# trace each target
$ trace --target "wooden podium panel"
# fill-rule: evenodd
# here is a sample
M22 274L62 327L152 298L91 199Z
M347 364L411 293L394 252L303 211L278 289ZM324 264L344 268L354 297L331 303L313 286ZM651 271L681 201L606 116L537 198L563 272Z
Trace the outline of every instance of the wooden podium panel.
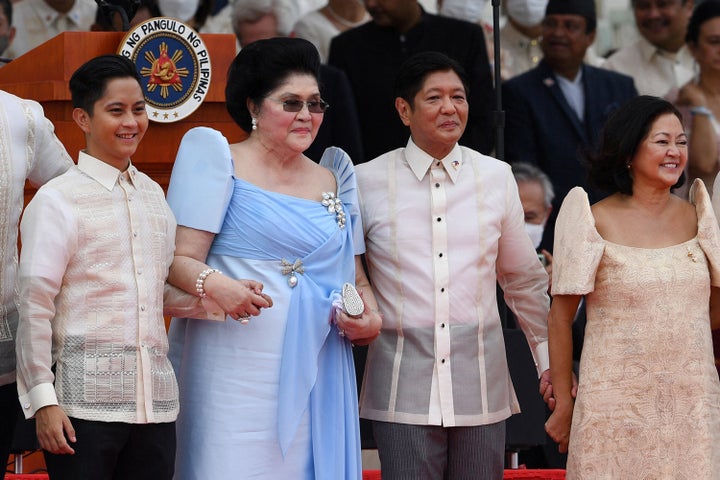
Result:
M121 32L64 32L14 60L0 70L0 89L24 98L36 100L43 106L46 115L54 124L58 138L62 141L71 157L76 160L79 151L85 143L83 134L72 118L72 104L68 84L73 72L86 61L98 55L116 53L125 34ZM147 132L133 158L133 163L142 171L149 175L166 190L176 152L183 134L195 126L206 126L219 130L232 142L240 141L247 136L232 120L225 108L224 93L228 68L235 56L235 36L228 34L201 34L202 38L209 52L212 69L212 75L210 87L202 105L185 119L172 123L159 123L151 121ZM26 197L31 194L33 190L26 190Z

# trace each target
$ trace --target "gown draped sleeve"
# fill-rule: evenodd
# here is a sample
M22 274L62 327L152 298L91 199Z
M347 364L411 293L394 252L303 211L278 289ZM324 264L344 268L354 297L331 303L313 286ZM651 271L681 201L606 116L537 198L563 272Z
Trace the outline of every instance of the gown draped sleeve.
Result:
M326 167L335 174L338 187L338 197L342 199L347 213L350 217L350 223L352 230L352 235L355 255L359 255L365 253L364 235L361 220L358 196L357 183L353 166L350 157L341 149L337 147L329 147L324 152L319 165Z
M228 142L220 132L206 127L197 127L190 130L183 136L173 168L167 195L167 200L177 220L177 224L200 230L216 233L220 232L233 191L233 178L234 168Z
M704 184L700 179L695 179L691 187L689 194L689 201L695 205L698 221L698 229L697 238L701 248L707 258L710 275L711 285L716 287L720 286L720 231L707 189Z
M605 243L596 230L587 194L581 187L575 187L568 193L563 202L556 221L553 258L552 289L552 295L584 295L594 290L596 272L604 251Z
M333 300L338 296L344 282L355 283L355 255L364 251L363 230L359 214L356 181L352 164L348 156L341 149L329 148L324 153L320 163L334 174L337 184L336 196L341 199L346 218L345 228L336 224L328 240L302 259L305 266L304 277L292 291L288 311L300 313L299 321L288 321L284 335L278 391L278 435L281 451L285 454L294 436L304 411L309 407L311 423L315 480L353 479L361 477L360 440L356 383L351 345L347 338L340 336L333 320ZM361 244L355 244L356 237Z

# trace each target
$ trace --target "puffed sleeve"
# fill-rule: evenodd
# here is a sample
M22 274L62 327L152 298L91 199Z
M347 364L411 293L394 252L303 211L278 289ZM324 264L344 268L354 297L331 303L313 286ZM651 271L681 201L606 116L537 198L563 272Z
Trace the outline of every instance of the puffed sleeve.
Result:
M337 147L329 147L324 152L319 164L332 171L335 175L338 187L338 197L342 200L346 215L347 226L352 229L352 233L355 255L359 255L365 252L364 236L359 206L357 184L354 167L350 158L343 150Z
M689 195L689 201L695 205L698 221L698 241L708 261L711 280L711 286L720 287L720 229L717 222L708 193L703 182L697 178L692 184Z
M225 137L218 131L205 127L196 127L186 133L181 142L171 175L167 196L167 200L177 220L177 224L200 230L216 233L220 232L233 190L233 179L234 167L228 143Z
M586 192L581 187L575 187L568 193L563 202L556 221L553 259L552 290L552 295L583 295L593 291L596 271L604 251L604 241L597 232Z

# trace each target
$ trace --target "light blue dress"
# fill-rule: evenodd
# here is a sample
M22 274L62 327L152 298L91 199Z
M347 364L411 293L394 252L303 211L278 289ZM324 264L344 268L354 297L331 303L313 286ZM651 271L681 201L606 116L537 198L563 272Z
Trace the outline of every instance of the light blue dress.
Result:
M170 353L180 386L180 414L177 424L178 441L175 480L200 480L227 478L298 479L360 479L361 471L357 397L351 345L331 322L332 303L345 282L355 283L354 255L364 252L354 172L350 159L341 149L328 148L320 163L334 172L347 223L341 228L338 216L321 203L264 190L233 176L233 162L227 141L218 131L202 127L190 130L183 138L171 177L167 199L180 225L216 233L206 263L234 278L258 280L264 284L264 292L271 296L275 304L244 326L229 318L224 322L173 318L170 328ZM284 275L282 262L300 267ZM295 288L289 285L291 275L298 279Z

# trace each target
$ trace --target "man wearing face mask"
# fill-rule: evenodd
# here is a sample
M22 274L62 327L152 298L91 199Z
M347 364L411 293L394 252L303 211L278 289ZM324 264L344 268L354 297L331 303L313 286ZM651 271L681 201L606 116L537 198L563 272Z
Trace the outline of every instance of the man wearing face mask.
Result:
M440 15L469 21L475 23L479 23L482 19L482 15L489 0L443 0L440 2L439 13Z
M540 38L542 31L541 23L544 16L548 0L505 0L504 5L507 21L500 31L501 45L505 52L505 64L502 70L507 73L507 78L511 78L535 67L542 58L542 51L540 45Z
M4 61L5 57L4 53L7 50L15 35L15 29L12 25L12 3L8 0L0 0L0 67L7 63Z
M512 165L513 174L517 184L525 219L525 228L535 248L539 249L543 236L545 226L552 211L552 202L554 198L554 189L548 176L537 167L531 164L523 162L517 162ZM552 255L547 249L540 249L539 257L549 275L549 280L551 285L552 261Z

